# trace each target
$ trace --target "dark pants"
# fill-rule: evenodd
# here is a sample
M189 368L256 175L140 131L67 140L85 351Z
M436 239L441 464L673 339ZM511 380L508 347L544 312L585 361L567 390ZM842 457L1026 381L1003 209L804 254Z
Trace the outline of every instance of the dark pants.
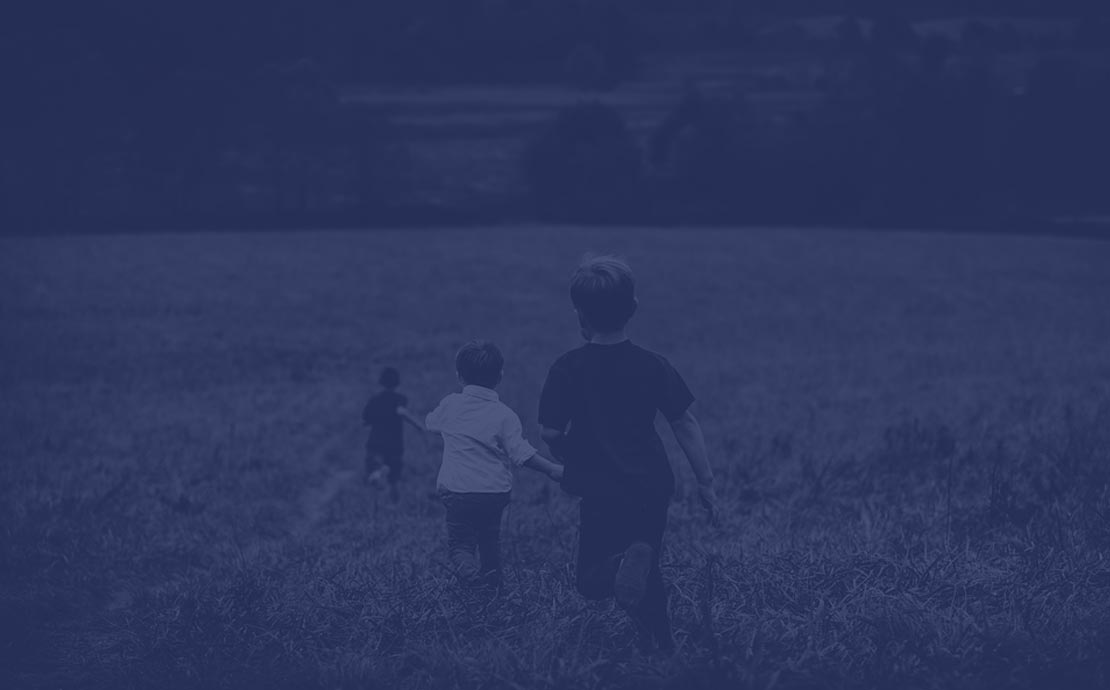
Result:
M576 586L579 592L588 599L603 599L614 596L614 582L621 555L635 542L644 542L652 547L654 554L645 595L640 604L628 611L633 618L659 639L670 639L670 625L667 609L667 598L659 563L667 517L668 498L629 495L602 499L583 498L580 504L579 542L576 572Z
M500 548L500 529L502 513L509 503L510 493L458 493L440 490L440 496L446 509L449 559L458 577L469 584L500 585L501 577ZM480 558L475 563L475 550Z

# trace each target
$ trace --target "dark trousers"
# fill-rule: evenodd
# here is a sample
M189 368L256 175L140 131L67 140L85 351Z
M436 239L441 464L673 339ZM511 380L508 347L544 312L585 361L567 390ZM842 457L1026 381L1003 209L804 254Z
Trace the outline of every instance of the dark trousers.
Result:
M652 547L654 554L644 599L629 614L658 638L669 639L670 623L667 611L667 597L659 563L667 517L669 498L630 495L600 499L582 498L580 505L580 522L576 577L576 587L584 597L596 600L614 596L614 582L621 555L635 542L644 542Z
M501 577L500 548L500 529L502 513L509 503L511 493L458 493L441 490L440 496L446 509L446 516L449 559L458 577L469 584L500 585ZM479 561L475 563L475 550Z

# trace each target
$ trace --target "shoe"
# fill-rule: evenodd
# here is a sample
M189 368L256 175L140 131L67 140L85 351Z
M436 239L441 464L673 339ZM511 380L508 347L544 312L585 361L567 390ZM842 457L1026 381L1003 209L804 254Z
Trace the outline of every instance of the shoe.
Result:
M380 468L372 472L371 472L366 475L366 483L376 487L381 487L383 478L386 472L386 468Z
M501 573L497 571L490 571L479 574L473 581L474 588L487 594L496 595L502 591L502 580Z
M654 553L651 546L643 542L637 542L628 547L617 569L614 586L614 590L617 601L622 607L633 608L641 602L646 594L648 579L651 570Z
M460 584L471 586L478 580L479 574L479 567L473 555L464 551L459 551L450 555L454 572Z

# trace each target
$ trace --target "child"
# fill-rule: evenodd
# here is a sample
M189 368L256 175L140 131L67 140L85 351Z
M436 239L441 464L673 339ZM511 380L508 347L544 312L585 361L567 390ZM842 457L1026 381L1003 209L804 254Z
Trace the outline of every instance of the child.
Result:
M387 367L380 373L379 382L383 389L368 401L363 411L363 423L371 427L366 446L366 482L376 484L387 470L391 498L394 503L399 499L398 485L401 475L403 448L403 421L423 431L423 426L417 418L406 409L407 398L396 391L401 381L397 368Z
M633 275L627 264L613 256L587 259L573 275L570 293L586 344L561 356L552 365L542 391L538 414L543 436L556 458L565 464L564 490L581 497L576 587L589 600L614 596L636 623L639 647L647 653L656 649L668 653L675 647L667 611L667 597L658 562L675 480L662 442L653 426L657 411L664 414L697 477L701 501L715 523L716 500L702 432L690 409L694 398L679 374L664 357L631 343L625 329L637 307Z
M446 508L449 557L459 579L465 583L499 588L501 580L499 532L502 513L509 502L514 467L525 466L544 473L557 481L562 478L562 467L544 458L523 438L521 423L517 415L499 400L495 389L502 379L504 359L498 348L491 343L476 341L464 345L456 357L456 370L463 392L448 395L426 418L426 429L441 433L444 440L443 462L437 479L437 489ZM474 563L475 548L479 552L480 562Z

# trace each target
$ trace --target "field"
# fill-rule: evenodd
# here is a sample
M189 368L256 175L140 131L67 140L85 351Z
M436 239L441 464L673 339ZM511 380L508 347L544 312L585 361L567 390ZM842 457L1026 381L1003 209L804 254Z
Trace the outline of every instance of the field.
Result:
M1110 273L1110 243L1058 239L777 230L533 228L120 236L0 239L0 540L0 685L9 688L328 688L1107 687L1110 677ZM724 524L710 529L692 498L688 468L671 512L664 563L680 650L673 659L643 659L618 611L579 599L572 587L575 503L538 475L522 473L503 527L507 591L495 599L457 592L445 565L442 508L428 497L437 467L437 442L409 436L401 504L359 482L363 435L358 416L380 366L397 365L413 407L423 413L456 387L451 357L460 343L479 336L499 343L508 357L501 397L520 414L534 443L536 402L547 365L578 340L565 288L570 268L586 250L621 251L639 274L641 303L633 338L668 355L692 386L718 478Z

